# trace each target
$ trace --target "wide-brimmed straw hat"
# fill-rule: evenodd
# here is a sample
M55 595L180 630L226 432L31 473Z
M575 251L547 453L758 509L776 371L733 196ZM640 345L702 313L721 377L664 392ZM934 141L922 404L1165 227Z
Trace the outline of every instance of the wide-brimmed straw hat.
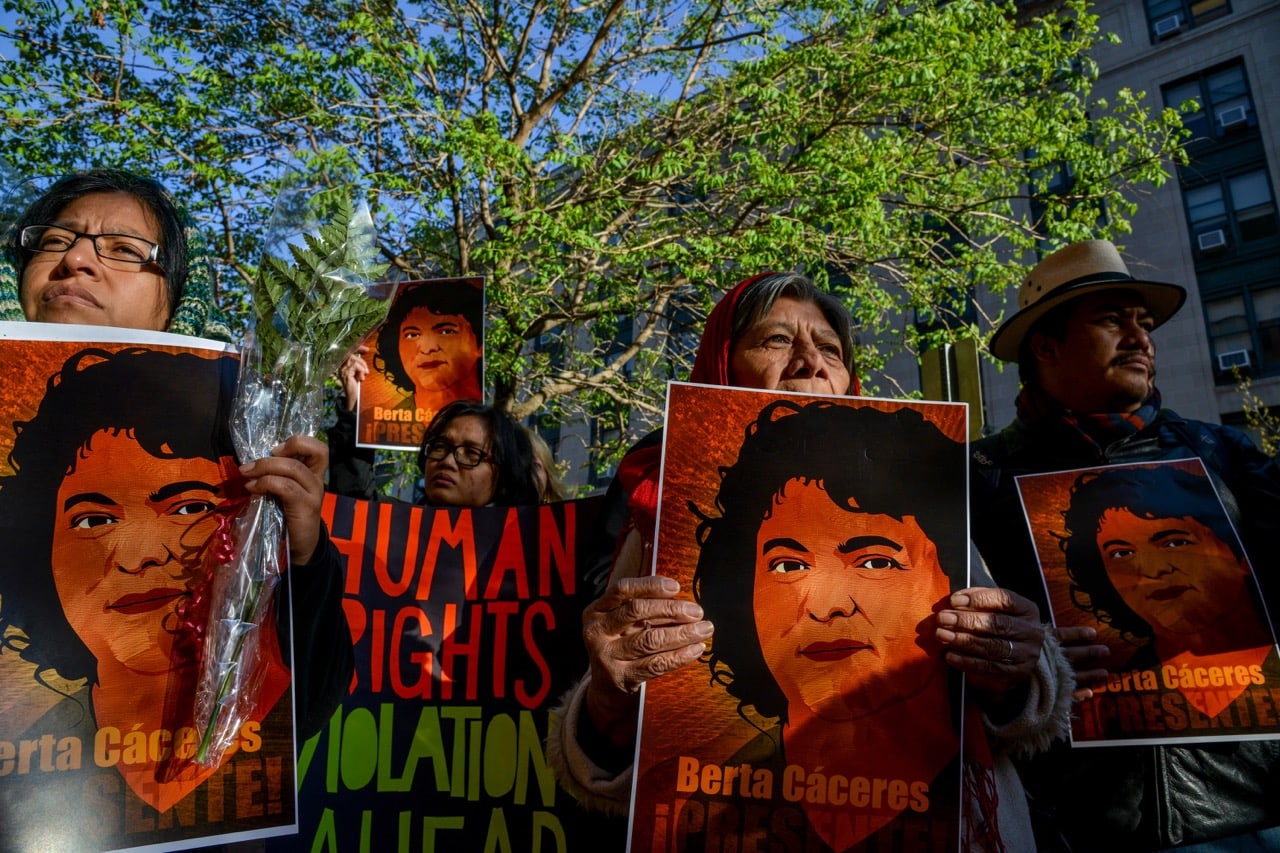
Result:
M1017 361L1022 342L1036 322L1051 309L1071 299L1105 290L1130 290L1141 296L1157 327L1177 312L1186 299L1186 290L1179 285L1134 279L1114 245L1106 240L1092 240L1071 244L1050 255L1037 264L1022 282L1018 296L1019 310L999 327L991 339L989 349L994 356L1005 361Z

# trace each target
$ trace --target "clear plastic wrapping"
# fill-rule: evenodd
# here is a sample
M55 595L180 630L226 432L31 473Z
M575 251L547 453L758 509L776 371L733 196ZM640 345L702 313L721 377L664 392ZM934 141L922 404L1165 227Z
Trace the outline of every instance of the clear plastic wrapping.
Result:
M245 340L230 427L237 457L241 462L267 457L278 444L295 434L314 434L322 422L323 380L335 370L345 355L385 315L387 288L374 285L384 268L373 263L376 249L371 219L366 207L340 203L325 226L287 246L288 258L265 257L253 288L256 328ZM204 767L221 764L242 726L256 711L267 658L260 647L265 622L272 617L276 589L288 564L287 532L281 507L273 497L253 496L244 504L219 542L209 549L208 613L195 700L195 724L201 736L195 760Z

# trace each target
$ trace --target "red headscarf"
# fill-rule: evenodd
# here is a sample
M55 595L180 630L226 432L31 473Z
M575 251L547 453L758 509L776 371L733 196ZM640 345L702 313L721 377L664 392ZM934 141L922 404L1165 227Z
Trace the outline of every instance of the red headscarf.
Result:
M740 296L751 284L773 273L766 272L741 281L719 301L708 316L689 381L697 383L724 386L732 386L729 374L732 344L732 333L735 311Z
M721 299L708 316L689 381L702 384L731 386L730 369L734 317L741 294L753 283L773 273L767 272L742 280ZM661 457L661 444L654 443L630 450L620 464L617 475L628 498L631 517L629 525L641 531L646 542L652 542L656 525L657 496ZM856 374L851 377L850 396L860 395L860 384Z

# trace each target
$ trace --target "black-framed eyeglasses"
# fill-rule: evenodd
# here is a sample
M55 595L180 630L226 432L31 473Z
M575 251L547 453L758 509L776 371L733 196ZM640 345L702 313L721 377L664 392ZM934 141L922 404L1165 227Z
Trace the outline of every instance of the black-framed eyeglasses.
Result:
M83 237L90 240L98 257L102 259L137 265L156 262L159 256L160 245L137 236L118 234L93 234L78 232L56 225L35 225L24 228L20 233L19 242L21 248L34 254L62 254L68 251Z
M460 468L474 468L483 462L491 461L491 454L481 449L467 444L455 445L443 438L437 438L428 442L425 447L424 452L426 459L434 461L442 460L451 454L455 462Z

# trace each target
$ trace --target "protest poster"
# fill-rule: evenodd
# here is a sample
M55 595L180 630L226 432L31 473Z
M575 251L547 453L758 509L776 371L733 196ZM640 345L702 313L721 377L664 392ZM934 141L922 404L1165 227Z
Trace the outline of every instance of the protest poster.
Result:
M356 410L356 445L361 447L418 450L424 429L438 410L454 400L483 400L484 306L483 278L471 277L400 282L386 318L363 342L369 351L363 356L370 370L360 385Z
M1280 662L1274 633L1249 560L1200 458L1120 465L1016 477L1019 494L1038 557L1055 626L1092 626L1109 649L1107 682L1094 688L1094 697L1079 704L1072 720L1072 745L1082 747L1138 743L1165 743L1280 738Z
M581 544L596 533L600 498L529 507L431 508L396 502L370 502L328 495L323 510L333 541L346 562L345 609L355 642L356 666L351 692L323 731L301 747L299 761L302 836L277 848L317 851L458 850L558 853L618 849L624 844L625 821L583 811L557 785L543 750L553 705L586 671L581 614L596 592L580 580Z
M654 570L681 583L681 595L698 602L716 631L702 660L644 684L629 842L632 851L669 850L954 850L959 846L962 755L962 682L945 664L932 614L951 592L968 583L966 409L963 405L823 397L671 383L668 398Z
M238 476L226 427L238 364L229 346L173 335L65 325L0 323L0 364L7 390L0 403L0 539L7 544L0 584L0 849L90 851L160 846L168 850L296 832L292 699L288 669L272 636L262 643L270 659L259 710L241 728L232 754L218 767L204 768L191 761L200 737L191 717L198 669L193 591L203 579L204 552Z

